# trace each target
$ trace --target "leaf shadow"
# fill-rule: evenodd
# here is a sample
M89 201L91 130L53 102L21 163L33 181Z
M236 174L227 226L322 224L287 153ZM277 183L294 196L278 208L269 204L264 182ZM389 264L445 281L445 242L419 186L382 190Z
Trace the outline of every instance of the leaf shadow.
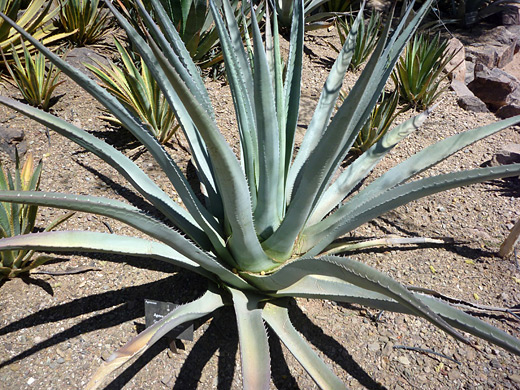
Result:
M322 329L311 321L296 304L289 306L289 314L291 321L308 341L325 354L328 358L332 360L355 379L364 387L371 390L382 390L386 388L372 378L354 359L340 343L330 336L325 334Z
M74 318L81 315L92 313L94 315L83 320L22 352L8 359L0 361L0 368L4 367L28 357L36 353L66 341L90 332L109 328L144 316L144 310L143 297L156 300L166 300L179 304L194 300L206 290L206 280L192 272L182 271L159 280L135 286L122 288L118 290L95 294L42 310L0 328L0 335L6 335L19 330L57 321ZM102 314L94 314L102 310Z

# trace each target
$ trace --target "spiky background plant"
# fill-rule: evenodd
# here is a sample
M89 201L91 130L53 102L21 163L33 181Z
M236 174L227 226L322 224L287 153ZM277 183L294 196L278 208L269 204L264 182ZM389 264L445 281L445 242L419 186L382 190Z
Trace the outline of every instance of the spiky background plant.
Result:
M104 37L107 33L112 22L110 14L106 12L106 8L99 4L99 0L58 0L59 4L59 16L57 22L58 27L64 32L69 33L68 40L73 44L77 46L82 46L95 43Z
M59 11L59 7L53 6L52 1L44 0L32 0L24 7L22 0L0 0L0 12L4 13L14 20L22 27L36 38L45 44L49 44L67 36L67 34L57 34L57 28L53 26L52 21ZM20 55L24 52L21 43L21 38L20 34L2 19L0 22L0 49L7 53L10 49L13 44Z
M41 108L47 111L51 103L51 99L56 88L63 82L58 82L60 71L52 63L48 63L45 56L39 52L32 55L27 47L23 44L23 57L20 58L13 45L11 50L13 61L11 66L2 52L4 63L12 79L12 81L19 90L24 98L30 105Z
M403 54L396 65L392 77L393 80L400 93L401 99L411 107L418 109L424 109L432 105L439 96L444 92L445 88L441 88L441 83L449 74L443 72L447 65L454 57L458 53L448 51L448 41L441 39L439 34L432 36L425 34L416 34L408 43Z
M38 208L38 205L30 205L2 202L0 205L0 237L10 237L32 233L35 226ZM18 153L16 153L14 176L0 164L0 191L38 191L40 181L42 166L42 161L35 168L32 154L28 154L21 169ZM21 274L26 273L52 259L54 257L43 255L34 256L34 251L25 249L11 250L0 251L0 280L15 277ZM52 222L45 230L48 231L54 228L67 219L72 215L70 213Z
M399 96L398 90L397 89L392 92L383 92L378 102L372 111L367 121L359 132L357 137L352 146L351 151L355 156L357 156L365 152L384 136L391 126L396 118L402 111L398 110ZM337 104L341 104L345 100L348 95L348 93L341 89Z
M371 55L377 44L381 28L381 17L378 11L372 10L368 20L364 21L360 25L356 38L355 44L349 68L352 70L357 70L369 57ZM347 39L349 32L355 21L355 17L351 15L343 18L337 18L335 22L336 30L337 30L341 45L344 45ZM340 51L334 45L329 44L334 50L338 52ZM363 14L363 9L359 13Z
M158 0L152 1L158 26L137 2L150 37L147 43L111 5L107 3L148 66L174 110L189 143L200 181L205 188L204 199L198 199L178 166L143 125L118 100L93 81L64 62L27 34L32 43L98 100L145 145L179 195L184 207L169 197L127 157L99 139L57 117L2 96L0 102L64 135L109 163L176 228L173 228L125 202L99 197L48 193L0 192L0 200L59 207L105 215L122 221L156 240L88 231L49 232L0 240L0 249L79 250L138 256L169 262L205 276L210 281L207 293L190 303L180 306L126 344L105 361L87 387L96 389L111 371L140 354L177 325L206 316L225 305L233 306L237 318L244 389L268 389L271 375L266 322L321 388L344 389L344 385L292 326L288 314L289 297L328 299L421 316L461 341L474 345L455 328L493 342L513 353L520 354L520 340L441 301L409 290L388 276L354 259L321 254L338 238L366 222L402 204L444 190L481 181L520 174L520 164L458 172L408 182L410 178L479 139L519 122L518 117L459 134L427 148L390 170L355 195L343 200L389 150L426 120L427 113L417 115L391 131L334 179L337 169L373 109L400 53L432 2L427 0L407 25L400 23L389 38L389 23L369 63L336 114L331 119L359 26L359 18L331 71L300 148L293 158L300 95L304 25L302 1L295 2L287 69L283 81L276 18L273 19L273 43L266 53L257 22L253 19L254 64L249 63L231 7L225 0L220 10L210 3L223 47L228 78L235 105L240 141L240 160L218 129L212 105L198 72ZM410 7L402 20L410 16Z
M98 63L97 67L90 64L84 65L95 74L105 87L112 94L135 115L139 117L142 122L148 126L151 133L163 144L169 142L175 133L179 126L176 121L174 113L161 91L157 82L144 62L137 58L137 66L127 50L122 45L116 38L115 44L125 69L120 68L113 63L109 66ZM120 125L122 123L113 116L103 118Z

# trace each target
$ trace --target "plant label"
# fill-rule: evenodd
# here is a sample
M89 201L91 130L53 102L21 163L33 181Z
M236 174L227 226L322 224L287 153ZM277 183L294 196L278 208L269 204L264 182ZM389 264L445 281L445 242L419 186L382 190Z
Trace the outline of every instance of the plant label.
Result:
M170 302L154 301L156 300L145 299L145 323L147 328L151 326L163 318L177 307L178 305ZM175 339L193 341L193 334L194 328L192 323L188 323L179 326L171 330L166 336Z

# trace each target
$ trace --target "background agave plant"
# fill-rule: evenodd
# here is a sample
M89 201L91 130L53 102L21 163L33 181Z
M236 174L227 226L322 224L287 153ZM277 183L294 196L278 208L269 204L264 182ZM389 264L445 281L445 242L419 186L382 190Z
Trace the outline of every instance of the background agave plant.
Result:
M174 114L147 66L140 58L137 59L138 65L135 64L129 53L118 40L114 41L124 66L124 70L118 67L113 63L109 66L98 63L98 67L88 64L84 65L94 73L107 89L111 93L129 110L139 117L144 124L148 125L151 132L162 144L169 142L178 128ZM112 116L103 118L121 125L118 119Z
M103 2L100 7L99 0L59 0L59 16L57 25L60 29L68 34L68 39L73 45L82 46L95 43L104 37L107 33L112 21L110 15L103 6Z
M58 80L60 72L52 63L48 64L45 57L42 53L35 53L34 58L30 53L27 47L23 44L23 57L20 58L13 45L12 50L13 63L11 66L4 55L3 57L5 65L14 83L18 88L25 100L32 106L39 107L47 111L51 104L51 99L57 86L61 84Z
M58 34L57 29L52 23L53 18L55 18L59 11L59 7L53 6L52 1L40 0L33 0L26 4L19 0L0 0L0 11L8 16L15 21L28 32L32 34L37 39L41 41L45 44L49 44L67 36L69 34ZM12 45L14 45L19 54L23 54L23 48L21 44L21 37L18 32L2 19L0 22L0 49L7 54L10 50Z
M210 100L195 67L160 2L152 0L157 26L140 1L138 6L150 37L147 41L108 3L167 97L190 144L197 172L205 191L203 199L197 198L178 166L139 120L103 88L58 58L24 32L24 36L102 104L145 145L181 198L184 207L166 195L159 186L122 153L90 134L57 117L2 96L0 101L78 143L114 167L169 223L164 223L124 202L97 197L49 193L0 192L0 200L86 211L118 219L156 240L88 231L49 232L0 240L0 250L24 249L97 251L144 257L169 262L207 277L209 286L207 292L193 302L180 306L106 359L87 387L98 388L108 373L141 353L176 326L207 315L227 304L234 308L238 326L244 389L269 389L270 363L266 322L321 388L344 389L344 385L293 327L288 316L288 297L301 297L353 302L376 308L421 316L461 341L471 344L456 328L495 343L513 353L520 354L520 340L439 300L411 291L388 276L360 262L345 257L324 255L335 240L371 219L412 200L455 187L496 178L520 175L520 164L458 172L409 181L414 176L474 142L520 121L517 117L459 134L426 148L382 175L358 192L345 199L388 151L425 121L428 112L417 115L385 134L378 142L336 177L337 170L373 109L399 55L432 1L426 1L408 25L402 21L389 37L390 23L386 25L383 36L355 86L332 118L334 108L350 58L361 18L357 20L325 83L317 108L297 153L293 144L299 105L303 48L304 13L303 2L295 2L287 67L284 79L275 16L273 22L272 43L265 52L258 23L252 18L253 63L249 63L230 4L224 0L220 10L210 3L222 44L228 78L235 105L240 143L240 161L217 128ZM410 7L402 20L410 16Z
M449 75L446 73L442 73L449 62L458 53L454 52L447 52L448 41L441 39L440 35L429 36L428 34L417 34L409 41L403 54L396 65L391 77L399 90L402 100L412 107L419 109L424 109L433 104L444 90L440 88L441 82Z
M0 237L10 237L27 234L31 233L34 229L38 210L38 206L34 205L21 205L13 203L1 203L0 208ZM32 155L28 154L21 169L18 153L16 153L14 176L0 164L0 191L38 191L42 167L42 161L35 167ZM10 250L0 251L0 280L17 276L26 273L54 258L46 255L33 256L36 254L31 250L22 249L20 250ZM44 231L49 231L63 222L73 214L69 213L52 222Z
M381 28L381 17L379 12L373 10L367 21L363 21L360 25L359 31L356 35L356 40L352 57L349 68L352 70L357 70L369 57L371 55L377 44ZM341 44L344 45L350 30L355 22L355 18L351 15L344 18L337 18L335 24ZM329 44L335 51L339 52L340 50L333 45Z

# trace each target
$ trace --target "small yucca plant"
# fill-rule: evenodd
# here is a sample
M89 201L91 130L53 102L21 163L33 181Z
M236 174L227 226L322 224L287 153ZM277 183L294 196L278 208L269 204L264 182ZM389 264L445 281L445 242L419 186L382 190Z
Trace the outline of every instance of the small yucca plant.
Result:
M359 30L356 35L356 39L353 53L349 68L352 70L357 70L369 57L371 55L377 44L381 30L381 17L378 11L373 10L370 15L367 21L363 21L360 25ZM335 24L342 47L347 39L350 30L355 22L355 18L352 16L348 16L344 18L337 18ZM331 47L338 52L340 51L335 46L331 44ZM361 9L360 14L364 13Z
M442 74L446 66L456 54L447 51L448 42L441 39L440 35L430 36L426 34L417 34L413 38L407 45L405 51L399 60L392 75L392 78L398 89L402 100L411 107L418 109L424 109L433 104L438 97L444 92L445 88L440 88L441 83L447 76L447 74Z
M163 144L169 142L178 128L174 113L161 91L157 82L152 75L146 64L138 57L136 65L128 52L116 38L115 43L125 69L120 68L113 63L109 66L98 63L98 67L86 63L87 68L93 72L107 89L112 94L129 110L139 117L144 124L148 125L150 132ZM121 126L121 123L117 118L111 116L104 118Z
M106 8L99 5L99 0L58 0L60 5L57 23L58 27L63 31L70 34L67 39L77 46L83 46L95 43L104 37L107 33L112 22L110 14L106 12Z
M428 0L412 18L410 5L402 21L389 37L390 23L385 26L384 33L360 77L335 115L331 118L352 53L361 18L357 20L326 82L315 112L297 153L294 144L300 98L304 24L303 1L294 2L289 53L284 80L276 17L272 18L274 34L265 51L257 21L252 17L253 63L249 62L230 3L222 0L222 11L209 1L224 52L227 75L237 115L240 160L218 129L210 99L195 66L159 0L152 0L157 26L140 1L136 1L150 38L146 42L110 3L107 3L139 52L174 110L189 144L197 174L206 191L200 201L180 169L143 124L115 97L26 34L24 35L67 74L90 93L145 145L181 198L183 206L170 197L126 156L91 134L55 116L1 96L0 103L15 109L78 143L115 168L169 223L162 222L128 203L100 197L47 193L0 191L0 201L43 205L101 214L121 221L148 235L151 239L88 231L70 231L33 234L0 240L0 249L35 249L53 251L96 251L149 258L172 263L208 278L208 291L196 301L180 306L137 336L106 360L86 388L98 388L108 373L144 351L178 325L206 316L226 305L234 307L238 328L244 389L268 389L270 384L270 356L266 322L322 389L345 389L344 385L292 325L288 313L291 296L349 302L423 317L454 337L471 345L471 341L454 328L485 339L520 356L520 340L435 298L412 291L386 275L361 262L344 257L324 255L339 238L368 221L396 207L437 192L490 179L520 175L520 164L476 169L414 180L410 179L464 147L502 129L520 122L520 116L453 136L427 148L393 168L345 200L387 152L424 122L428 113L419 114L390 131L338 175L337 169L372 111L403 48L432 2Z
M0 238L11 237L32 233L34 229L37 215L38 206L2 202L0 205ZM28 154L23 165L20 170L20 161L17 151L16 154L14 176L0 164L0 191L38 191L39 187L42 165L41 160L35 169L32 154ZM18 250L6 250L0 251L0 282L4 279L16 277L21 274L26 273L35 268L54 258L49 256L44 255L34 256L34 251L25 249ZM50 224L45 230L49 231L70 217L73 214L68 214L64 217L58 219Z
M22 27L36 38L46 44L52 43L67 36L67 34L57 34L57 28L53 26L52 21L59 12L59 7L53 6L52 1L44 0L32 0L25 7L20 0L0 0L0 11L14 20ZM0 22L0 49L5 52L9 52L12 45L14 45L19 55L23 54L21 35L7 23L2 19ZM30 47L31 52L34 49ZM9 56L8 60L12 60Z
M61 84L58 80L60 72L52 63L49 63L43 54L39 52L32 55L24 44L23 47L23 58L20 58L13 45L11 51L14 64L10 65L3 54L4 63L14 83L17 87L26 101L33 106L42 108L47 111L51 103L51 99L57 86Z
M377 104L372 111L367 121L359 132L358 136L354 142L350 152L357 156L365 152L384 136L391 126L396 118L402 111L398 110L399 94L397 90L392 91L394 92L387 93L383 92ZM338 103L342 103L346 98L347 94L343 89L340 94Z

